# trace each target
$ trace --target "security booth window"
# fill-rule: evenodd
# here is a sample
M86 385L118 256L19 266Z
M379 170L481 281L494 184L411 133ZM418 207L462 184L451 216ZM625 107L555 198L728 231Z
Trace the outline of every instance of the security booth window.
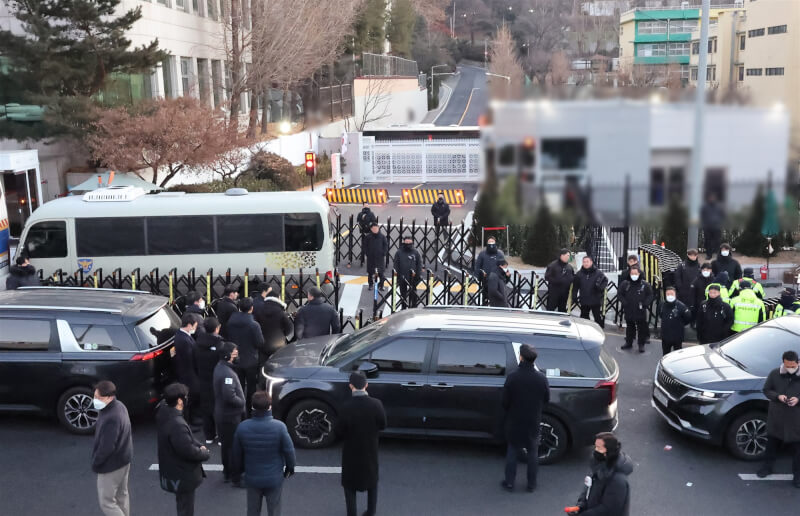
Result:
M145 243L145 219L140 217L115 217L113 218L80 218L75 220L77 254L81 257L129 256L142 256L146 254Z
M321 218L317 213L284 214L284 229L285 251L289 252L304 251L317 251L321 249L324 238L323 229Z
M0 318L0 352L5 351L47 351L50 346L52 325L50 321L46 320L32 320L6 319Z
M67 238L66 223L63 221L45 221L34 224L28 232L25 242L24 249L25 256L32 259L39 258L62 258L67 256Z
M564 139L543 139L541 143L541 168L549 170L573 170L586 168L586 140L582 138L566 138Z

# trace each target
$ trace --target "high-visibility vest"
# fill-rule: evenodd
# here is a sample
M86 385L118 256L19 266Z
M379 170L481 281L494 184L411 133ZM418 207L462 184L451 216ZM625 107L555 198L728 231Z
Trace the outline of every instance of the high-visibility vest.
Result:
M719 288L722 301L730 305L730 296L728 288L727 288L719 283L711 283L706 287L705 292L705 299L708 300L709 298L708 294L711 286L716 284Z
M735 332L740 332L756 325L761 321L766 320L765 306L762 300L760 300L752 289L744 289L739 296L735 297L731 302L731 307L734 313L734 322L731 329Z
M800 301L795 301L788 310L784 308L782 304L778 304L773 311L772 316L773 319L787 314L792 313L800 314Z
M730 297L732 298L738 296L743 290L740 286L741 282L745 280L749 281L752 287L752 289L762 300L765 294L764 289L762 285L751 278L742 278L733 282L730 291Z

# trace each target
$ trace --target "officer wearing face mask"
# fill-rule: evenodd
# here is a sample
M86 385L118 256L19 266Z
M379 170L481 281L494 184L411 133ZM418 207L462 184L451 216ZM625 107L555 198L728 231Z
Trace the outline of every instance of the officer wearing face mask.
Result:
M772 318L776 318L787 314L794 313L800 314L800 302L796 298L796 294L794 288L785 288L780 296L779 303L773 311Z
M661 307L661 328L662 350L663 354L665 355L672 351L681 349L684 338L684 333L685 325L689 324L692 319L692 315L691 311L684 303L677 299L677 292L675 287L667 287L665 293L665 301Z
M706 289L713 282L712 271L712 266L708 261L702 264L700 271L700 275L692 282L691 289L691 302L690 306L694 318L696 318L698 312L702 304L706 298Z
M758 478L765 478L772 473L779 449L782 443L792 450L793 487L800 488L800 371L797 352L790 350L783 353L781 366L771 371L768 376L763 387L763 393L769 400L767 423L767 440L764 464L757 473Z
M185 297L186 303L185 313L192 313L196 314L202 318L205 318L206 314L206 305L204 297L198 291L190 291ZM202 324L198 330L199 331L203 331Z
M720 286L715 284L709 285L709 299L703 302L696 315L696 323L698 339L700 344L705 344L716 343L730 336L730 331L734 321L733 311L729 305L722 300L720 293Z
M591 474L585 478L584 483L585 487L576 506L564 509L567 514L579 514L587 516L630 516L630 488L627 477L633 472L633 462L627 455L621 452L621 444L616 436L609 432L604 432L597 435L590 465Z
M506 285L510 278L510 272L508 269L508 263L504 260L500 260L498 264L498 268L490 274L487 281L488 285L488 290L489 306L494 307L509 307Z
M433 217L435 226L447 226L450 213L450 206L445 200L442 194L439 194L438 199L431 207L431 213Z
M505 259L503 253L498 249L495 237L488 237L485 250L481 251L475 261L474 274L477 279L483 286L484 302L488 302L488 294L487 290L488 282L488 275L497 269L499 261Z
M394 269L397 275L397 281L399 285L401 300L402 308L414 307L418 304L416 288L418 283L422 277L422 259L420 254L414 247L411 235L405 235L402 240L402 245L395 254L394 259Z
M701 272L697 249L689 249L687 252L687 258L677 268L674 275L677 298L687 306L692 306L692 283L699 277Z
M725 271L732 282L743 277L743 272L740 263L732 257L731 245L727 243L723 243L720 247L720 254L716 259L712 261L712 271L715 276L721 272Z
M184 410L184 415L190 424L202 425L202 416L199 405L201 384L199 380L197 362L195 353L196 349L196 343L193 336L204 319L195 313L184 313L181 319L181 327L175 334L174 341L175 355L173 359L173 364L176 380L187 387L191 395L189 404Z
M648 314L649 307L653 300L653 292L650 284L641 277L641 271L638 265L630 267L630 280L624 281L621 286L619 296L623 307L626 324L626 338L622 349L628 349L632 348L634 338L638 337L638 349L641 354L645 351L644 347L649 337Z
M221 444L221 453L223 468L224 482L232 481L235 487L241 487L240 478L231 467L231 450L236 429L245 415L245 396L237 373L233 366L238 362L238 350L235 344L228 342L223 342L218 348L220 360L215 367L213 378L214 396L215 404L214 415Z

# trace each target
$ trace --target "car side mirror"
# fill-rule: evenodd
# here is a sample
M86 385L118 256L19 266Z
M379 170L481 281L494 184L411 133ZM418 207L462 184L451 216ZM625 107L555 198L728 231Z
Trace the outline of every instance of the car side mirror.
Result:
M362 373L368 378L373 378L378 376L379 369L377 365L371 362L366 361L359 364L357 370Z

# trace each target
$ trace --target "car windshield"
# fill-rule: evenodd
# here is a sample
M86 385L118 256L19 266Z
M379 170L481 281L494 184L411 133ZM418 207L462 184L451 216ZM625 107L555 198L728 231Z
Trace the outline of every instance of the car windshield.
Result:
M324 361L324 365L331 365L353 354L357 354L385 335L382 324L374 323L373 324L361 330L346 336L337 342L332 349L328 352L327 357Z
M721 345L718 350L721 355L729 359L750 373L757 376L766 377L772 369L780 366L783 352L797 348L798 335L785 329L769 326L760 326L744 332Z
M136 333L140 340L146 347L150 348L158 346L166 342L172 338L181 324L174 311L166 307L163 307L152 315L138 322L135 329Z

